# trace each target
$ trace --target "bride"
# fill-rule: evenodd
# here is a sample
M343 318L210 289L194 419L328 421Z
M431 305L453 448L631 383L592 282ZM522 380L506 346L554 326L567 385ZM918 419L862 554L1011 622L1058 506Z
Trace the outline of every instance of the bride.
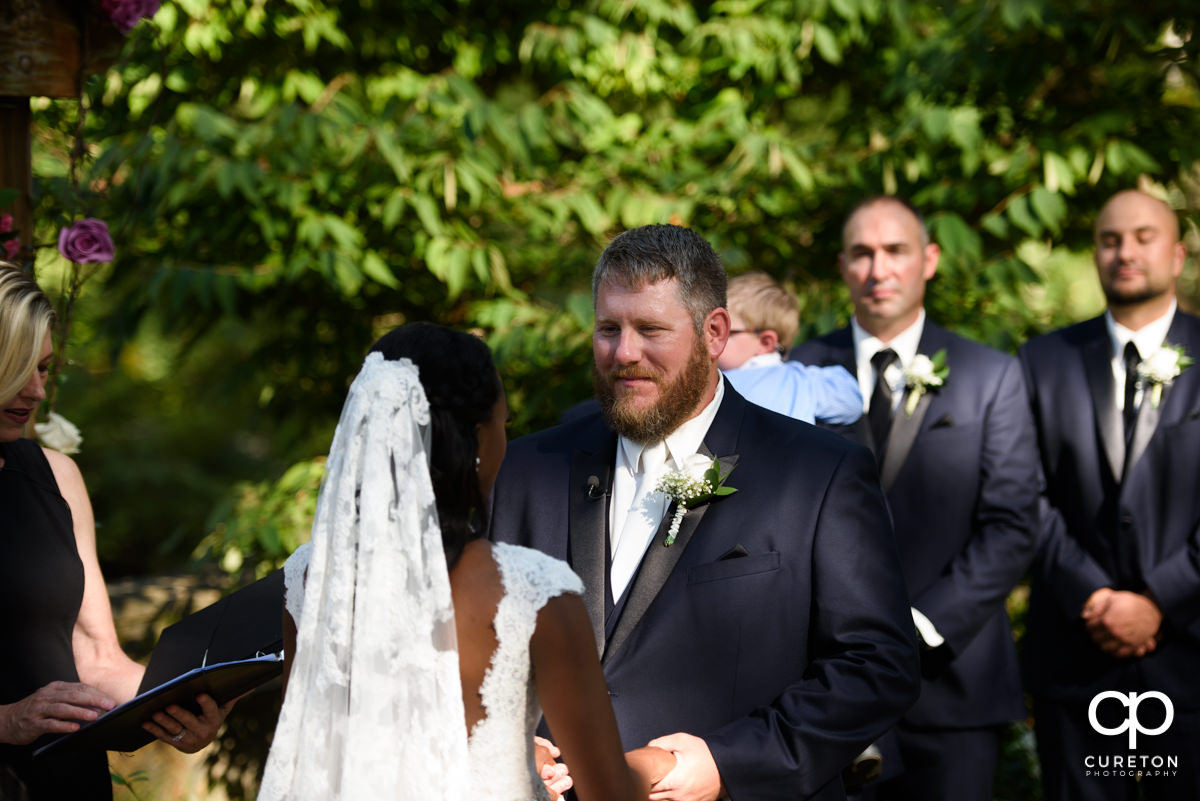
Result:
M350 390L331 447L310 544L299 548L287 564L285 700L266 768L259 799L344 799L375 798L518 801L550 798L534 760L534 730L542 714L563 754L580 800L647 798L651 784L673 768L673 755L648 747L623 755L577 576L564 563L532 550L482 540L484 505L506 450L507 399L486 345L473 336L430 324L409 324L391 332L374 345Z

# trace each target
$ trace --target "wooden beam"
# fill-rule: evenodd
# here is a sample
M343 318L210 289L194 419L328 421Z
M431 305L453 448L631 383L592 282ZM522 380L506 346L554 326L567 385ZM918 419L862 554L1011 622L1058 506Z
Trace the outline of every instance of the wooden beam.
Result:
M5 44L0 53L0 96L19 97L43 96L54 97L78 97L82 80L114 64L122 49L126 38L99 11L99 4L82 0L5 0L0 6L0 40Z

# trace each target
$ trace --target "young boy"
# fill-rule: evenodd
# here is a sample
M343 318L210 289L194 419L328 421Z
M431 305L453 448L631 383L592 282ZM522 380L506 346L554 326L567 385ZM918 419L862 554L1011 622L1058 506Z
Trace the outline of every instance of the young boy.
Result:
M816 367L782 360L782 352L793 343L799 329L799 314L796 299L766 273L754 272L730 278L726 302L732 323L729 341L718 362L733 387L751 402L797 419L812 423L817 420L834 425L850 425L862 416L862 399L857 380L842 366Z

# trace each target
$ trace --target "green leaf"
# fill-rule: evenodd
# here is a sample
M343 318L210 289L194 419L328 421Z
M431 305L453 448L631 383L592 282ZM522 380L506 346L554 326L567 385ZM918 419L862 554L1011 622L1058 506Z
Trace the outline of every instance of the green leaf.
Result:
M429 195L416 195L410 201L416 212L426 232L437 237L442 231L442 220L436 202Z
M1074 171L1067 159L1057 153L1047 152L1044 156L1044 175L1045 189L1052 193L1063 192L1067 194L1073 194L1075 188Z
M588 231L595 235L601 235L610 227L611 222L593 194L579 192L568 195L565 199L566 203L578 216L581 222Z
M458 297L465 287L470 274L469 251L461 247L454 247L447 253L445 275L449 293L451 299Z
M986 231L999 239L1006 239L1009 234L1009 224L1003 215L990 213L983 216L980 220L980 226Z
M837 65L842 62L842 52L833 31L824 24L816 23L814 33L814 43L822 58L830 64Z
M399 283L392 271L378 253L372 250L368 250L363 255L362 267L365 275L375 281L394 290L399 287Z
M1007 215L1012 224L1023 231L1031 237L1038 237L1041 233L1041 228L1030 212L1028 197L1023 195L1015 198L1008 204Z
M1068 211L1066 200L1061 195L1043 187L1037 187L1030 193L1029 200L1033 210L1044 225L1056 235L1061 233L1063 223L1067 217Z

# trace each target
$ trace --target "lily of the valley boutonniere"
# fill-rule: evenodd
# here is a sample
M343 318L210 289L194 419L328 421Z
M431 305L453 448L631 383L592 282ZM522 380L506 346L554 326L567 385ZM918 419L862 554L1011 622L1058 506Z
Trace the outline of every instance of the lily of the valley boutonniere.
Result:
M1164 385L1169 383L1181 373L1181 371L1193 363L1193 359L1188 356L1182 346L1174 345L1165 345L1139 364L1137 369L1138 379L1150 390L1150 400L1153 407L1157 409L1161 401Z
M931 357L919 353L903 371L904 380L909 393L905 408L906 416L912 415L922 395L931 388L941 387L949 376L949 369L946 365L946 352L944 348L939 350Z
M677 537L682 520L688 510L705 504L718 497L729 495L738 490L734 488L723 484L733 469L721 476L719 460L713 459L710 465L706 456L697 455L688 460L687 469L669 472L659 480L655 490L666 495L669 500L675 502L675 509L670 529L663 543L664 547L670 547ZM703 470L702 474L696 475L699 470Z

